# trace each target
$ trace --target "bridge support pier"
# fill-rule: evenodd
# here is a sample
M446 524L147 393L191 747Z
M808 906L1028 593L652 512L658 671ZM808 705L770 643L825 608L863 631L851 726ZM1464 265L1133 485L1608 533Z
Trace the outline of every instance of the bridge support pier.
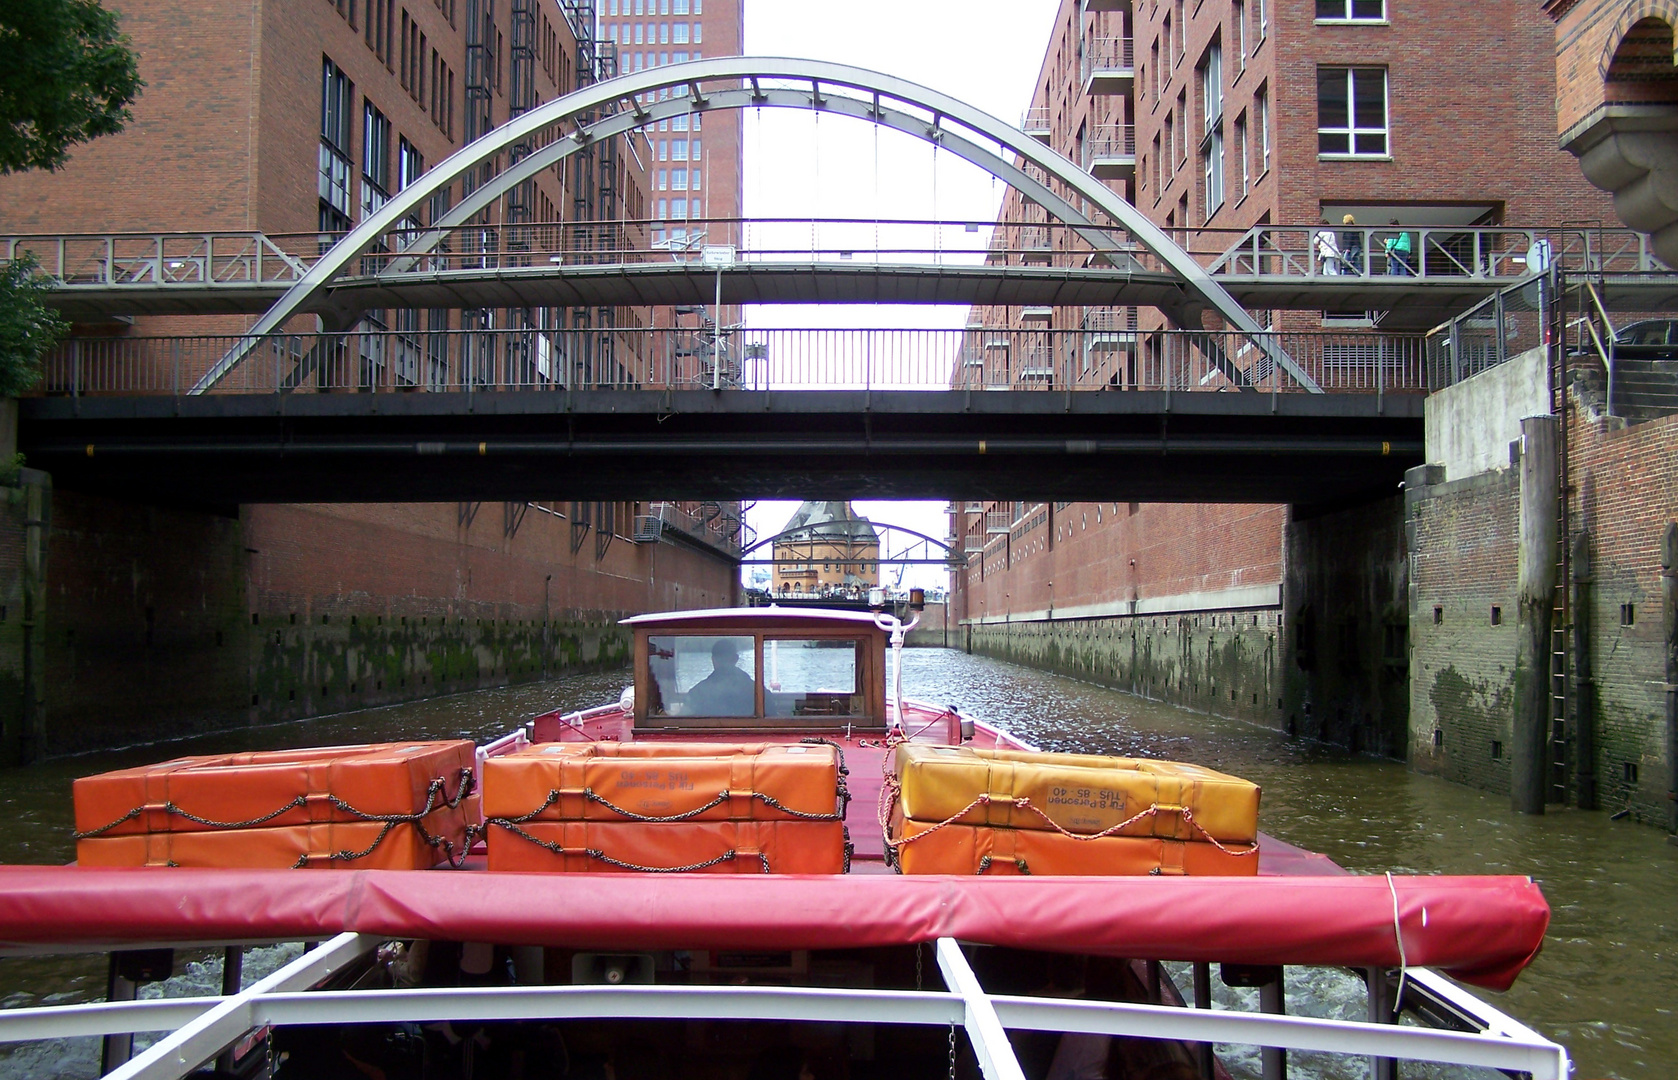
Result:
M1519 499L1516 692L1511 734L1511 802L1516 812L1544 814L1549 763L1547 752L1551 715L1552 615L1556 583L1558 506L1557 418L1551 414L1522 419Z

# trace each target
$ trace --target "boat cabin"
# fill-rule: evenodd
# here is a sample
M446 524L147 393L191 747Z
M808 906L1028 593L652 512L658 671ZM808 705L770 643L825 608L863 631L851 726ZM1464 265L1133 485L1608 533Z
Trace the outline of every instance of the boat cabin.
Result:
M647 615L624 620L634 630L634 729L638 732L805 730L812 732L885 732L886 634L870 613L809 609L737 608Z

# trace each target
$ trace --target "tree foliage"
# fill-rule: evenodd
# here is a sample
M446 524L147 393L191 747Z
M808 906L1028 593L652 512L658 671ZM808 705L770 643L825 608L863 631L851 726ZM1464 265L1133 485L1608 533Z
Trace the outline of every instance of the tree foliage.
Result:
M35 275L36 265L32 257L26 256L0 266L0 397L14 396L30 388L40 378L39 358L68 332L69 324L45 302L45 295L53 286L51 280Z
M142 88L136 57L118 28L118 16L102 8L97 0L0 0L0 175L32 169L56 170L64 165L73 145L119 131L132 116L128 107Z

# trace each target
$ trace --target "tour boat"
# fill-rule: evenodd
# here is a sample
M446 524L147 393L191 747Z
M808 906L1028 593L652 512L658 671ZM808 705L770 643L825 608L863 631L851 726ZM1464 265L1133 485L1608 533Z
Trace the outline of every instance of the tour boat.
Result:
M891 613L757 607L632 617L635 684L614 704L540 716L485 746L427 742L188 759L78 781L78 866L0 868L0 954L109 953L110 1002L0 1011L0 1041L99 1034L112 1076L178 1077L210 1064L233 1075L537 1076L891 1077L927 1074L1144 1080L1229 1076L1214 1045L1262 1046L1258 1072L1281 1078L1289 1049L1368 1056L1374 1076L1393 1078L1396 1059L1459 1063L1565 1080L1567 1052L1439 975L1504 990L1539 950L1550 911L1529 878L1350 875L1328 859L1256 831L1257 788L1195 766L1042 753L1000 727L901 696L901 650L908 625ZM1302 965L1354 972L1367 997L1367 1022L1287 1015L1284 969ZM135 984L165 976L174 948L225 948L222 996L133 1001ZM318 944L246 988L238 977L244 949L291 940ZM1213 981L1259 993L1254 1008L1213 1008ZM131 1057L132 1032L166 1033Z

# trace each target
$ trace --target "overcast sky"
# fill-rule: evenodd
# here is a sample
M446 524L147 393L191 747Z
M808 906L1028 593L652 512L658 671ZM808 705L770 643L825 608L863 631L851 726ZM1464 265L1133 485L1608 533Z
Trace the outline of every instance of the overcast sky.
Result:
M847 0L843 3L807 3L796 0L745 0L745 53L752 55L810 58L847 63L904 78L954 97L1014 124L1029 102L1059 3L1055 0L891 0ZM743 127L745 212L748 218L808 217L987 221L996 217L1004 184L948 153L934 154L926 142L858 121L801 110L747 110ZM966 307L879 307L754 306L746 310L749 327L961 327ZM747 235L747 247L871 246L874 230L813 229L806 223L793 226L756 226ZM874 521L895 524L942 539L948 529L943 503L893 503L855 499L856 511ZM925 228L889 232L881 246L918 246L947 251L983 243L983 234ZM748 510L748 520L762 537L780 531L798 503L764 501ZM902 582L930 587L947 583L942 568L909 568Z

